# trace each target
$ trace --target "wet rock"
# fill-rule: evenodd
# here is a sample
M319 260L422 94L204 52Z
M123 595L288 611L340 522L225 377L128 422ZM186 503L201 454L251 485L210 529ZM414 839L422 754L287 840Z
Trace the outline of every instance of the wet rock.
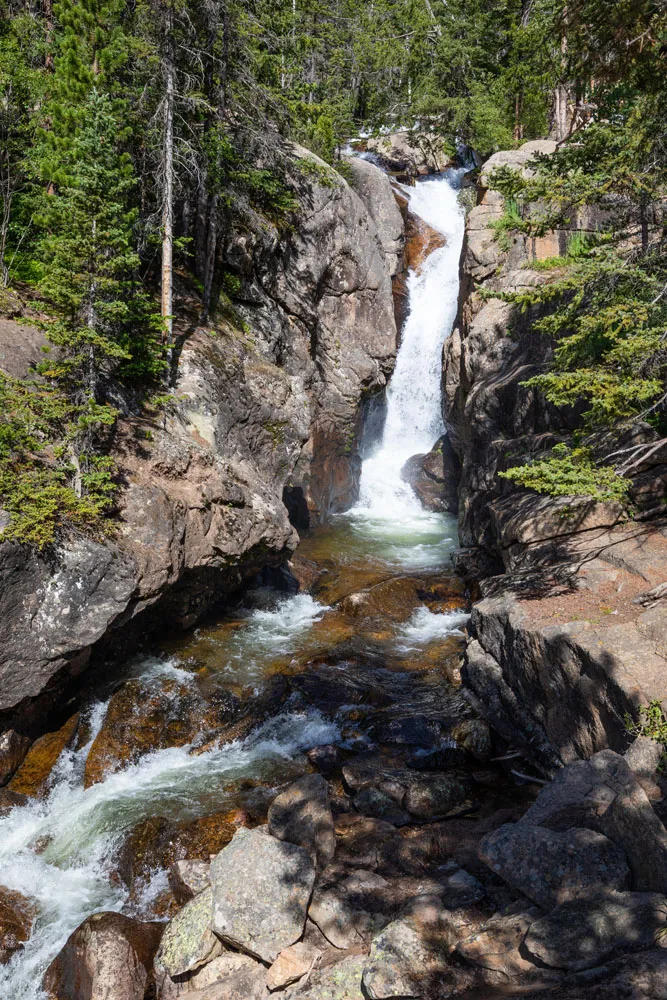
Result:
M23 761L32 742L31 738L25 734L16 731L12 729L8 729L0 735L0 786L4 786L9 780Z
M442 436L430 453L412 456L402 467L401 478L411 486L424 507L431 511L454 514L458 513L458 481L460 474L460 463L452 448L447 436Z
M142 923L114 912L103 912L92 915L74 931L61 951L48 968L43 978L42 987L49 1000L123 1000L143 1000L152 980L153 961L164 926L156 923Z
M157 1000L259 1000L266 997L266 988L265 983L266 967L246 955L230 952L226 952L190 974L173 980L164 973L158 981L158 991Z
M288 991L284 996L284 1000L364 1000L361 987L363 969L367 960L366 956L353 956L344 959L339 963L321 970L312 977L312 984L305 989L302 985L293 990Z
M663 925L667 900L664 896L654 893L619 893L609 892L567 902L558 907L551 913L532 924L525 938L525 946L528 952L546 965L555 968L577 970L590 968L621 951L653 947L657 933Z
M354 619L375 618L383 621L406 622L420 602L415 581L411 578L398 577L375 585L367 590L351 594L340 603L340 610Z
M209 873L210 865L208 861L177 861L171 867L168 875L170 887L177 902L182 905L186 903L210 887L210 880Z
M373 939L369 956L363 972L363 988L369 1000L384 1000L388 998L418 998L434 989L436 983L447 977L448 969L448 951L441 932L442 906L436 898L425 897L414 903L408 915L391 923Z
M308 853L298 846L277 840L259 830L239 829L231 842L212 862L210 875L213 894L213 931L225 942L267 962L274 962L280 952L300 938L306 921L307 909L315 879L315 867Z
M297 943L282 951L267 973L266 984L270 991L280 990L298 981L315 967L321 956L321 952L311 946L302 942Z
M222 944L211 930L213 911L213 900L212 891L209 887L185 905L166 926L155 961L156 971L165 973L173 978L192 971L206 964L222 952Z
M335 834L334 823L329 801L329 790L326 780L320 775L311 774L300 778L274 799L268 812L269 832L280 840L289 842L301 846L314 856L319 867L325 867L333 857L335 850Z
M19 892L0 886L0 964L6 964L16 952L21 951L30 936L32 925L37 915L37 911L30 901Z
M576 762L561 770L543 790L520 822L556 830L584 827L601 832L625 852L632 874L632 887L640 892L649 891L667 892L667 832L652 808L644 791L624 758L609 749L596 754L589 760Z
M165 748L183 746L204 737L207 729L222 728L222 719L216 719L215 708L209 709L191 686L169 680L162 684L145 684L139 680L129 680L111 698L103 724L90 750L86 763L84 784L86 788L135 762L146 753Z
M461 747L473 756L479 763L486 763L490 758L492 751L492 744L491 731L487 722L482 719L464 719L452 728L451 735Z
M33 796L37 796L44 793L51 772L62 751L71 746L76 735L80 716L76 713L56 732L45 734L33 743L20 766L9 783L8 788L11 792Z
M413 779L406 791L403 803L406 810L412 815L420 819L431 819L443 816L466 801L471 787L467 781L456 776L444 774L426 774L421 777Z
M497 874L513 887L546 910L577 896L585 896L597 888L624 889L629 887L630 873L624 852L603 835L591 830L573 828L561 834L524 823L505 825L485 838L480 845L480 857Z
M357 794L352 800L355 809L362 815L384 820L396 827L402 826L411 822L411 817L409 813L397 806L395 799L385 791L374 787L367 787Z
M486 922L473 934L459 941L455 947L455 952L470 963L495 972L499 972L510 978L523 975L535 969L535 963L522 956L520 948L531 924L540 918L541 910L534 909L522 909L507 915L499 915Z

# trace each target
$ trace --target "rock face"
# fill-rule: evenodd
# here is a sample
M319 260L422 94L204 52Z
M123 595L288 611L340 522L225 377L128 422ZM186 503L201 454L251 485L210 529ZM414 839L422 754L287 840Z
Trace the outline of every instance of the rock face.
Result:
M123 478L117 538L107 541L78 538L62 542L48 558L10 542L0 545L0 718L7 721L49 687L53 697L84 668L103 637L116 645L136 633L145 632L159 619L190 626L212 602L234 590L264 566L284 560L298 542L282 497L296 522L315 523L355 501L358 484L363 410L372 396L382 390L393 365L396 346L390 271L402 238L389 183L372 163L361 167L381 231L361 199L333 169L318 161L312 171L300 165L314 157L296 148L293 175L299 206L293 223L280 232L262 219L250 220L242 234L231 234L225 266L239 277L240 287L237 320L221 319L215 327L202 328L184 292L177 296L177 332L182 341L173 405L164 412L132 412L131 403L117 402L124 414L116 427L113 452ZM0 356L12 354L17 324L7 319L0 328Z
M406 462L401 473L403 479L410 484L425 508L436 512L458 514L458 481L460 473L460 464L445 434L438 441L427 455L415 455Z
M49 1000L109 1000L113 995L113 1000L143 1000L152 979L152 964L162 931L162 925L153 923L140 923L116 913L99 913L90 917L73 932L62 951L48 968L41 985Z
M591 503L581 498L553 498L518 489L497 476L521 455L544 453L573 428L574 413L549 405L540 392L523 384L551 360L552 341L534 334L535 309L522 312L494 295L531 289L548 279L531 263L565 252L572 230L594 231L609 207L578 212L569 227L534 240L520 235L503 248L491 226L504 212L504 198L491 187L493 170L503 165L526 171L531 155L553 152L555 143L543 140L492 156L481 172L477 206L468 215L461 268L462 282L457 326L444 348L444 416L450 442L461 463L459 521L461 540L470 553L459 560L487 578L480 584L484 598L473 610L464 680L475 707L506 737L551 774L563 763L608 747L622 751L626 745L625 718L643 704L667 696L667 616L659 588L667 576L667 534L663 525L650 520L627 525L619 505ZM631 490L633 502L644 511L658 507L665 492L667 449L664 445L638 466ZM652 428L641 425L608 449L659 440ZM481 567L480 550L486 553L487 568Z
M307 852L302 847L278 841L259 830L240 829L230 844L212 862L210 875L213 894L213 930L223 941L268 963L274 962L280 952L296 942L301 936L305 924L308 904L315 880L315 868Z

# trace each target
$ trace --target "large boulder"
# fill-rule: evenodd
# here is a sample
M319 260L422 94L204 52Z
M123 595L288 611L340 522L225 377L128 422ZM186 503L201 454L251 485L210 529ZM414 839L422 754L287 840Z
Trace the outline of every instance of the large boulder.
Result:
M281 951L297 941L302 935L315 879L315 866L307 851L295 845L277 840L260 830L239 829L231 842L212 862L210 875L213 895L213 931L227 944L271 964Z
M639 892L653 891L667 894L667 831L654 811L641 785L623 757L610 750L600 752L587 761L576 762L561 770L541 792L536 801L520 820L520 825L542 826L554 830L567 830L573 827L584 827L599 831L616 844L626 855L632 874L632 887Z
M164 926L157 923L142 923L114 912L101 912L90 917L74 931L61 951L48 968L43 979L42 988L48 1000L111 1000L143 1000L153 980L153 961Z
M311 774L300 778L274 799L269 809L268 816L269 831L274 837L301 846L314 856L319 867L325 867L333 858L335 850L335 834L334 823L329 800L329 789L326 780L320 775Z
M402 215L393 192L390 180L386 173L370 161L355 157L346 158L347 170L351 186L359 196L376 224L380 240L386 257L388 272L392 277L401 269L404 244L404 224Z
M569 900L546 916L531 924L524 941L525 951L547 966L562 969L579 970L593 967L622 951L653 947L664 924L667 900L664 896L654 893L622 893L609 892L594 894L584 899Z
M438 440L431 451L425 455L416 455L407 460L401 471L401 478L412 487L422 504L427 509L436 512L458 514L458 481L460 474L460 463L446 435Z
M525 823L505 824L487 836L480 844L480 858L500 877L546 911L571 898L585 896L597 888L624 889L629 888L630 874L624 851L601 834L587 829L571 829L561 834Z

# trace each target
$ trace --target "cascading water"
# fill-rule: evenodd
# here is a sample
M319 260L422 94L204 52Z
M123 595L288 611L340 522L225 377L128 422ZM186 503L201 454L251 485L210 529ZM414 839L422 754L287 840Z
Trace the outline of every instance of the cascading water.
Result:
M449 336L456 317L459 284L458 269L464 230L464 212L457 195L460 180L467 168L460 168L405 189L410 198L410 210L445 237L445 245L430 254L419 270L410 272L408 278L410 311L404 326L395 368L387 393L386 421L381 446L363 463L359 503L349 514L362 534L387 541L385 554L395 562L416 566L441 565L447 549L455 545L456 531L453 519L425 511L411 488L401 479L401 470L407 459L416 454L428 452L444 431L441 409L441 360L444 341Z
M204 814L214 788L217 810L226 785L243 776L285 782L294 772L294 759L306 748L339 740L339 725L313 708L286 711L270 720L244 740L193 756L187 746L150 752L133 765L86 789L82 777L89 748L104 719L106 704L99 701L89 712L87 745L62 754L52 774L48 794L0 816L0 884L22 893L35 903L39 913L27 948L0 969L0 1000L41 1000L41 974L80 922L95 911L127 909L127 892L114 877L114 857L130 828L152 815L191 818ZM452 171L407 189L412 210L446 238L445 246L432 252L419 270L408 275L410 311L387 397L387 413L382 443L363 465L360 502L334 526L336 552L353 551L357 560L373 559L396 569L440 568L446 563L446 554L456 543L456 524L452 517L426 512L401 476L402 465L412 455L429 451L444 429L441 414L441 351L455 319L458 290L458 264L465 220L456 195L460 171ZM248 614L232 638L209 639L208 661L219 682L256 686L272 656L291 655L328 610L305 593ZM409 656L436 640L457 633L468 617L462 610L436 614L423 605L394 633L393 650ZM146 684L196 685L196 677L178 659L145 659L129 672ZM145 893L145 915L150 916L151 894L163 887L165 873L159 871Z

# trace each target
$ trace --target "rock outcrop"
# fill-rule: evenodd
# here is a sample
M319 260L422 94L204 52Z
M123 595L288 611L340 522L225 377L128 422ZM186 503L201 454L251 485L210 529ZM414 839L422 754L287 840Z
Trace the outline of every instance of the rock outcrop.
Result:
M662 586L667 576L667 529L660 515L667 479L667 447L655 447L637 467L630 494L641 518L629 523L619 505L587 502L581 498L551 498L519 489L497 476L523 455L543 453L572 429L575 414L549 405L540 392L523 384L549 362L553 348L550 339L533 333L534 310L522 313L500 295L528 289L549 279L531 264L565 251L572 230L595 230L605 209L579 211L570 228L533 239L518 234L509 246L498 240L492 225L504 212L504 198L492 188L492 170L505 165L526 171L534 153L551 154L556 144L544 140L492 156L481 172L477 206L468 215L461 268L461 295L457 325L444 351L444 415L450 441L460 460L459 517L461 541L467 550L459 555L459 568L479 581L484 599L473 608L468 652L463 677L475 707L506 737L549 774L566 762L609 746L621 752L627 744L626 717L643 705L667 695L667 614ZM626 441L617 441L607 450L658 439L652 428L639 425Z
M239 289L234 306L208 327L199 325L196 303L184 288L177 288L179 359L172 403L164 411L138 410L127 398L115 400L121 411L112 449L122 480L116 533L105 540L71 536L43 554L9 542L0 545L0 721L26 716L10 751L9 775L20 763L24 729L31 730L30 711L49 708L67 683L85 668L102 641L117 648L160 621L189 626L215 601L234 591L263 567L284 561L299 541L292 523L313 524L351 504L357 496L363 416L370 399L382 390L393 365L396 343L390 273L401 247L400 220L388 182L372 163L362 167L373 213L341 177L311 154L296 148L292 174L299 207L289 225L279 229L262 219L231 236L221 266L236 274ZM27 368L30 359L16 356L17 323L4 319L0 328L0 354ZM42 338L32 328L20 325L22 344L37 356Z

